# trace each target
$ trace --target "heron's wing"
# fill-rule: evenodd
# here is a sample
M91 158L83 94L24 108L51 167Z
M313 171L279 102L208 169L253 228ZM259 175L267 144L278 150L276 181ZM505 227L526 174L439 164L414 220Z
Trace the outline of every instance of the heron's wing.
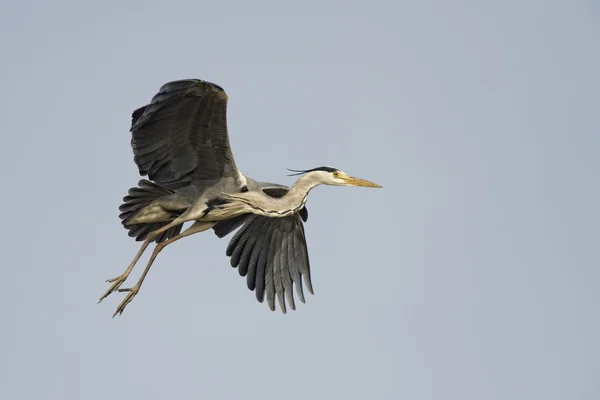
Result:
M226 119L227 96L224 90L217 85L201 80L181 80L165 83L149 104L134 111L132 115L131 140L135 161L142 176L147 175L150 180L163 184L189 182L192 178L203 179L215 179L226 176L237 176L238 172L229 143Z
M226 254L231 257L230 262L233 267L237 267L240 275L247 277L247 285L250 290L254 290L258 301L263 303L266 292L268 305L274 311L276 297L282 311L286 312L286 300L291 309L295 309L293 290L294 286L298 298L304 303L303 282L309 292L313 294L308 253L303 223L307 218L307 212L305 207L300 212L281 218L275 218L249 214L242 215L228 220L218 222L213 228L218 237L223 237L240 227L232 238L227 248ZM270 187L261 185L265 193L275 197L283 196L287 191L287 187Z

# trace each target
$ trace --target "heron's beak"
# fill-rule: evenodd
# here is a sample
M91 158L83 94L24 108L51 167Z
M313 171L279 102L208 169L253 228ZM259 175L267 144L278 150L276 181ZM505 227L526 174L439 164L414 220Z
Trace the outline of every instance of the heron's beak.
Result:
M382 188L382 186L372 182L363 179L350 176L346 176L342 179L344 179L344 183L349 186L371 187L372 188Z

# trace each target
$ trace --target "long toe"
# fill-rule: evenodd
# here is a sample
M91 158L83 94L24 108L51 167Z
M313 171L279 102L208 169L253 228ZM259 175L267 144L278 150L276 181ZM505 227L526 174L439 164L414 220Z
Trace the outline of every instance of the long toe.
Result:
M104 295L100 297L98 303L102 302L101 301L112 293L118 290L121 285L125 282L126 278L122 277L118 277L118 279L113 279L108 281L113 283L110 288L106 291Z
M106 282L113 283L111 282L121 281L121 282L125 281L126 277L122 275L120 275L116 277L111 279L107 279Z
M139 290L140 289L136 286L133 287L128 289L119 289L120 292L128 292L126 296L118 307L114 314L113 313L113 318L117 315L121 315L123 312L125 308L133 299L137 294Z

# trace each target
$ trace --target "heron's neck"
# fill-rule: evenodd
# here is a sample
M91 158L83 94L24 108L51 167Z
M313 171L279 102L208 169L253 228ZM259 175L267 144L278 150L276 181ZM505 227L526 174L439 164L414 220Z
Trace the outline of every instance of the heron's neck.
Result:
M302 176L295 182L287 193L282 198L276 198L256 192L251 192L229 195L236 200L221 207L221 212L229 218L235 215L248 212L273 217L284 217L299 211L305 204L308 195L311 189L317 186L321 183L317 177L308 174ZM213 217L217 213L213 211ZM239 206L241 202L244 206Z
M295 204L297 208L301 208L304 204L309 193L311 189L317 186L321 183L315 176L309 174L302 176L293 184L288 192L285 197L287 198Z
M309 193L311 189L321 184L317 177L309 175L303 175L292 185L287 194L280 198L262 197L260 201L261 205L256 208L256 204L247 204L256 210L258 209L259 213L268 216L276 216L283 217L295 213L304 207Z

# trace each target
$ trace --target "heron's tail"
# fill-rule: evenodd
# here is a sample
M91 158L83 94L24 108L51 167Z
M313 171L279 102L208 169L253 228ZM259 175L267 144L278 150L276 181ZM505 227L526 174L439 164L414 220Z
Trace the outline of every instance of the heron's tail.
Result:
M123 203L118 209L122 212L119 216L122 221L123 226L127 229L129 237L135 237L137 241L145 240L149 233L156 230L169 223L169 218L158 222L131 223L134 218L143 210L147 208L152 202L164 196L172 195L174 192L166 188L144 179L138 182L138 187L131 188L128 193L123 199ZM158 243L166 240L180 233L182 225L177 226L169 229L158 236L155 240Z

